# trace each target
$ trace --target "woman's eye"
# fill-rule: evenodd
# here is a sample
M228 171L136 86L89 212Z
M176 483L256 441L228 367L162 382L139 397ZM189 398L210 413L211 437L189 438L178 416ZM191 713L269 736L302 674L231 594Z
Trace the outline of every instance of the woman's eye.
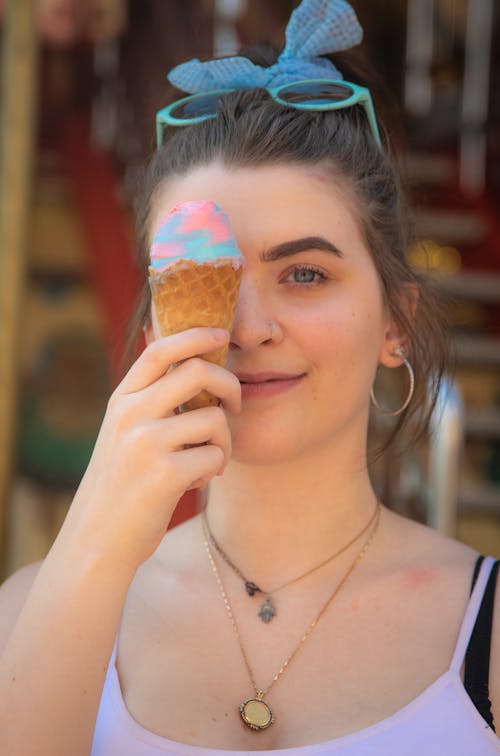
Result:
M321 271L311 267L305 266L297 266L288 273L285 280L292 283L302 285L315 284L319 284L326 280L325 274Z

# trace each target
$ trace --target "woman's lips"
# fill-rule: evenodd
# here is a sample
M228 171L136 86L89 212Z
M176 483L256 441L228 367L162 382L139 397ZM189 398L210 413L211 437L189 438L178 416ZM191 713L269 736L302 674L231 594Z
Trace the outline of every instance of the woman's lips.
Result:
M305 373L299 374L288 374L272 372L250 373L235 373L240 381L242 389L242 399L259 398L271 397L287 391L298 385L305 376Z

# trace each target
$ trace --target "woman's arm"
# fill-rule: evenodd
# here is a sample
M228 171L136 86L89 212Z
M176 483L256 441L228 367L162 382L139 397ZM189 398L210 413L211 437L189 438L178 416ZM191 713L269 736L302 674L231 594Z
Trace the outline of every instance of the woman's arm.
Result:
M129 587L139 566L153 554L162 540L180 496L194 484L205 482L222 470L230 455L230 433L222 407L208 407L177 415L174 409L203 390L221 399L230 411L240 411L241 387L235 376L217 365L192 357L218 348L230 335L201 327L150 343L111 397L92 458L55 543L37 573L22 604L28 578L20 572L0 590L0 616L6 614L0 652L0 753L10 756L89 756L105 675ZM182 362L172 371L169 366Z
M55 548L43 563L24 568L7 580L0 590L0 753L16 756L90 756L96 718L106 672L128 587L132 578L132 574L87 559L77 553L68 554L63 549Z

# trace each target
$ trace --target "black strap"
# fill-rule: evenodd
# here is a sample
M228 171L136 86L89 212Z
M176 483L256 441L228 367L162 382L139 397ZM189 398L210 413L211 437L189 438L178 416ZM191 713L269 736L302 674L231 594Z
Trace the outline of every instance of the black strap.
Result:
M464 670L464 686L472 701L483 718L491 728L495 732L489 696L489 675L491 640L495 590L499 564L498 559L493 566L484 592L481 604L466 652ZM471 588L471 593L476 582L484 557L480 556L477 560L474 569Z
M477 559L475 563L470 589L470 593L471 595L473 590L479 574L481 566L483 562L485 557L481 554Z

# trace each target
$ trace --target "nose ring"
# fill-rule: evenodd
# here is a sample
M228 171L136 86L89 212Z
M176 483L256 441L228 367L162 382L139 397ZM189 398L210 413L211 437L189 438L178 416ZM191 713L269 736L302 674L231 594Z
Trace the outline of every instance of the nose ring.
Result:
M274 338L277 326L276 325L273 321L269 321L268 324L269 333L269 337L272 341Z

